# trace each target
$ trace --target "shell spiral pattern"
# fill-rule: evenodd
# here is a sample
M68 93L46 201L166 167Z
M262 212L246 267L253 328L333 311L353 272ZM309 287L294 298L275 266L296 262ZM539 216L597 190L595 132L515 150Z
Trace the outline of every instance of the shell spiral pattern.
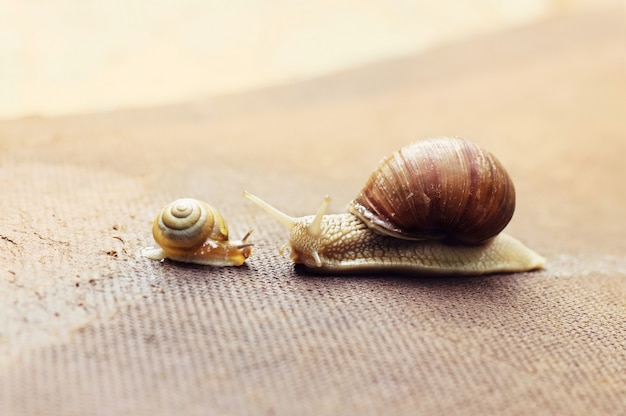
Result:
M187 249L201 246L209 239L216 241L228 241L228 231L223 219L217 210L205 202L189 198L176 200L165 207L154 220L152 231L155 239L161 247L172 250L181 249Z

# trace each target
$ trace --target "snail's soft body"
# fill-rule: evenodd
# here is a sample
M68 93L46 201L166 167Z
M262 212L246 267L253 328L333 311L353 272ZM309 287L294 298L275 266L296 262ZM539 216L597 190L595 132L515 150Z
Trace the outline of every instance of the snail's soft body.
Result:
M413 144L385 159L372 175L359 195L349 206L350 213L325 215L330 200L327 196L315 215L296 218L287 215L247 192L243 194L282 222L290 231L289 245L292 260L317 271L338 273L349 272L401 271L416 274L454 274L477 275L489 273L519 272L541 268L545 259L513 237L500 232L511 219L514 209L515 195L512 183L500 163L488 152L465 140L441 138ZM406 171L403 162L411 166Z
M411 240L401 239L381 234L369 228L366 224L351 213L322 215L319 224L319 232L315 232L315 216L306 216L298 218L282 217L282 222L290 227L289 247L291 259L298 264L302 264L314 271L333 273L357 273L400 272L421 275L477 275L493 273L504 273L528 271L541 268L545 259L513 237L505 233L501 233L487 243L476 245L450 244L441 239L421 240ZM246 197L264 205L256 196L246 193ZM330 198L326 198L324 205L330 202ZM274 208L265 206L269 211Z
M148 247L143 249L141 254L145 257L155 260L168 259L181 262L217 266L241 266L251 254L252 244L246 242L251 232L247 234L240 240L229 240L228 229L222 216L216 209L205 202L190 198L183 198L170 203L157 214L152 226L153 236L159 247Z

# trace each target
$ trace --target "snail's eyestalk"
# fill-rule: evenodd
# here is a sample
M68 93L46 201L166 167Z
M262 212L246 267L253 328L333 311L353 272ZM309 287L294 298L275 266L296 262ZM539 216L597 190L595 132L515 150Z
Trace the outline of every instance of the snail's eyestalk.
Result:
M242 249L248 247L252 247L255 245L252 243L248 243L247 241L253 232L255 230L251 229L244 235L244 237L240 240L240 244L237 245L237 248Z
M324 215L331 201L331 196L326 195L321 205L317 211L315 216L308 228L309 235L314 238L319 238L321 234L321 223Z
M274 207L269 204L258 197L244 190L243 195L245 198L249 199L255 203L268 213L278 220L291 231L297 222L297 218L292 217L286 214Z
M308 234L311 239L315 240L319 239L322 233L321 223L324 216L331 200L330 196L326 195L322 203L318 209L312 222L308 225L307 230ZM322 262L319 255L317 247L311 249L310 253L314 260L317 267L322 267Z

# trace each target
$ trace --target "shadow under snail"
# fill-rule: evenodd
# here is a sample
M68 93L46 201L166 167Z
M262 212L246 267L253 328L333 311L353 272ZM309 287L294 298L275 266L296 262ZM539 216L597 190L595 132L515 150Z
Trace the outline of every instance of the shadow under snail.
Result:
M182 198L169 204L161 210L154 220L152 230L154 239L160 247L152 247L144 248L141 252L142 256L155 260L162 260L166 258L182 262L216 266L241 266L251 254L253 244L247 242L252 230L247 233L241 240L231 241L228 236L228 228L222 216L216 209L205 202L190 198Z
M476 275L491 273L519 272L540 269L546 260L516 239L502 232L512 217L515 206L515 193L513 183L503 166L490 152L464 139L450 138L433 138L412 143L382 160L356 198L349 204L348 213L325 215L331 199L327 195L315 215L297 218L289 216L248 192L243 194L276 218L290 230L290 240L281 250L289 247L291 259L316 271L336 273L355 272L401 271L416 274L453 274Z

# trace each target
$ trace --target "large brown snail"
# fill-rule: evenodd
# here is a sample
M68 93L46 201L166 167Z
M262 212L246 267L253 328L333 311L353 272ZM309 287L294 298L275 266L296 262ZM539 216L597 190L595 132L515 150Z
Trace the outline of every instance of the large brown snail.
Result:
M233 241L229 240L227 225L221 215L216 209L205 202L190 198L176 200L163 208L154 219L152 230L154 239L160 247L149 247L142 250L141 254L145 257L155 260L169 259L182 262L218 266L241 266L251 254L252 244L247 242L252 231L248 232L241 240Z
M324 215L331 199L327 196L315 215L295 218L283 213L250 193L244 192L244 196L252 200L283 223L290 231L290 240L281 250L289 246L293 261L319 271L343 272L401 271L419 274L480 274L527 271L542 268L545 259L516 239L501 232L511 219L515 206L515 193L512 181L500 162L488 151L466 140L453 138L435 138L415 142L399 150L383 160L367 181L365 187L349 205L349 213Z

